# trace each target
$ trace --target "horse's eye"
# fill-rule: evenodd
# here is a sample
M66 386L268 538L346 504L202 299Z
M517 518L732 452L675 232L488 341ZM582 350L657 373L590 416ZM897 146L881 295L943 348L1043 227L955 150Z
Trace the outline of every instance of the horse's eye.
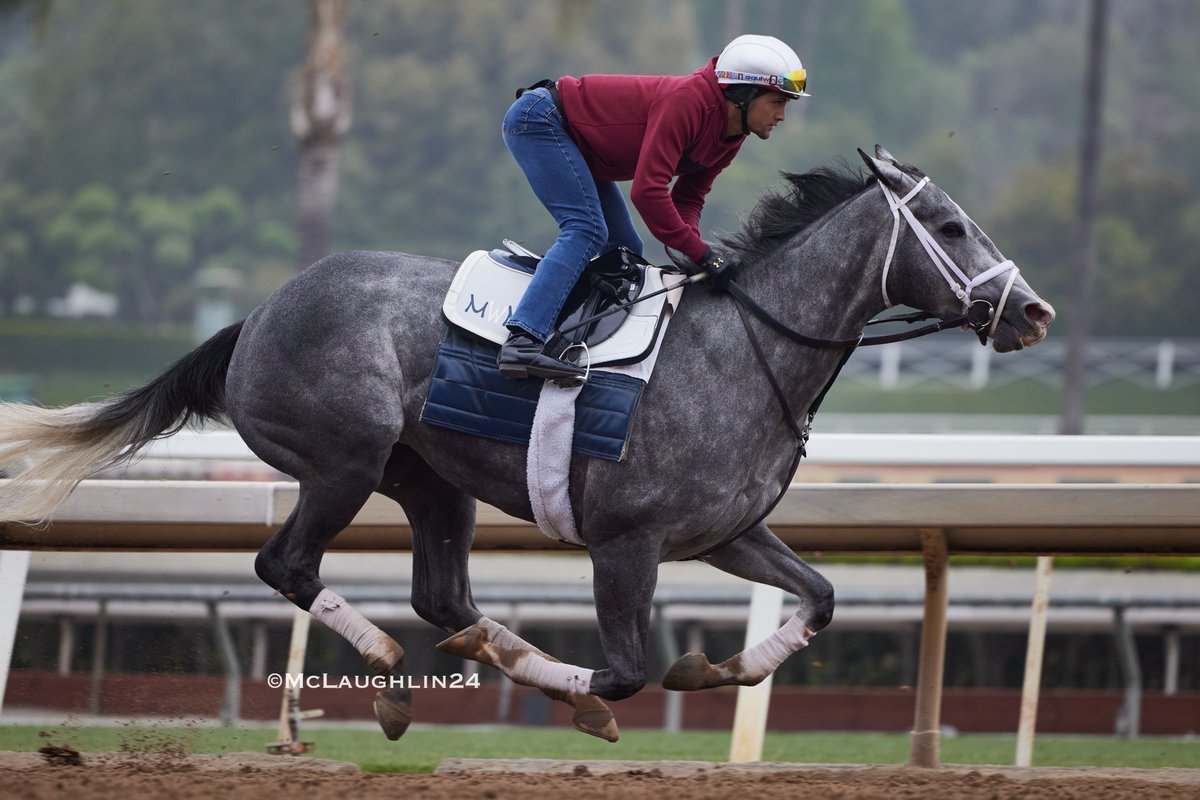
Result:
M949 222L942 226L940 230L943 235L952 238L957 238L965 236L966 234L964 227L958 222Z

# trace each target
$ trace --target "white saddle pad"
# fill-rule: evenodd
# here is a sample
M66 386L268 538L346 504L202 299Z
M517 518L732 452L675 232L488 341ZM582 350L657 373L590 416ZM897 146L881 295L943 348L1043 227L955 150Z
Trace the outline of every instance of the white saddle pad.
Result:
M493 260L488 252L480 250L470 254L459 268L443 303L443 313L449 323L496 344L502 344L510 334L505 325L533 277L528 273ZM634 304L625 322L610 338L589 350L590 366L633 363L649 355L654 346L665 308L675 292L671 292ZM642 295L664 289L664 270L648 266Z

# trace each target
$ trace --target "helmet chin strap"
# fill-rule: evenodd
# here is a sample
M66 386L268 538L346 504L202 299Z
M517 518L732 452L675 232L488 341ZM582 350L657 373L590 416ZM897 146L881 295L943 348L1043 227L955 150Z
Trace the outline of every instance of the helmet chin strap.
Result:
M750 128L748 118L749 107L757 98L770 90L757 89L747 86L740 86L736 87L730 87L739 90L745 90L736 92L726 91L726 99L733 104L740 112L742 136L749 136L752 132Z

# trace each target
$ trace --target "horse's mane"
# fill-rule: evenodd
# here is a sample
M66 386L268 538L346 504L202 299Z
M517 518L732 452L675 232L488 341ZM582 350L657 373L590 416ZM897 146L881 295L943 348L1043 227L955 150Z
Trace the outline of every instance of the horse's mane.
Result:
M721 238L722 243L735 250L740 260L747 262L756 260L768 254L843 202L863 191L874 182L874 177L843 163L836 166L823 166L802 174L782 172L789 186L781 191L771 191L762 197L738 232Z

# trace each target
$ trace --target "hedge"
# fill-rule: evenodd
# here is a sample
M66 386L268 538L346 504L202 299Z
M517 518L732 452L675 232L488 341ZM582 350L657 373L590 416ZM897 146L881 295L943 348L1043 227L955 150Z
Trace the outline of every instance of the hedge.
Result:
M0 373L44 374L73 371L100 372L111 370L155 374L195 346L191 327L186 325L143 324L90 320L21 319L0 319Z

